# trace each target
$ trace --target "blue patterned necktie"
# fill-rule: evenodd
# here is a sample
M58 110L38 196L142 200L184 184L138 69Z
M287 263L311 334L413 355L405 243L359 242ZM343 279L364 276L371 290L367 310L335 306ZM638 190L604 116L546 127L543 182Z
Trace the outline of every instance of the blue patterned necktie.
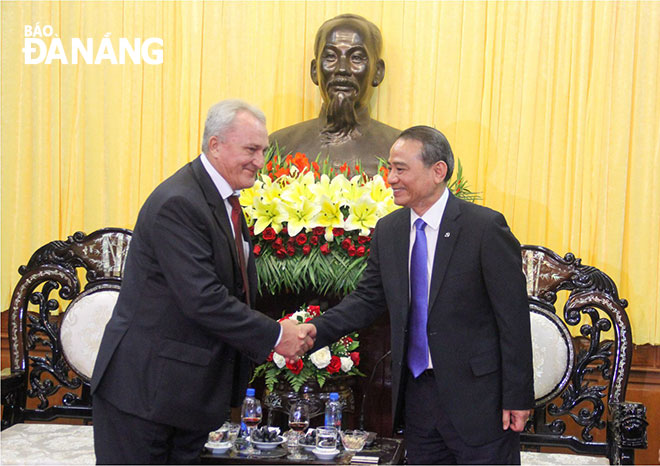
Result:
M411 304L409 327L409 337L407 361L409 368L416 378L428 367L428 342L426 329L427 325L428 303L428 280L427 257L427 242L424 230L426 223L420 218L415 221L416 236L412 250L410 268Z

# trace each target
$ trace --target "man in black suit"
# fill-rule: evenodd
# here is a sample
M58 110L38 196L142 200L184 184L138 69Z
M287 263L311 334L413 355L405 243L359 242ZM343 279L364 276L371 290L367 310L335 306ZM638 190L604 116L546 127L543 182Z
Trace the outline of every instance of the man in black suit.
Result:
M209 431L221 425L227 418L231 406L240 405L249 379L250 361L264 361L272 348L287 358L295 359L313 344L313 334L307 335L308 327L297 327L291 320L279 323L250 308L255 299L257 284L255 264L246 223L236 196L240 190L252 186L258 171L264 164L264 151L268 144L264 114L259 110L239 100L227 100L210 108L206 122L201 155L158 186L146 201L139 214L127 257L121 291L112 316L106 327L93 374L91 388L94 399L94 432L96 457L99 464L192 463L197 461Z
M354 330L366 327L389 308L391 327L392 367L392 396L395 427L404 422L408 461L412 464L514 464L520 462L519 437L533 405L533 375L529 312L519 244L500 213L457 199L446 188L454 167L452 151L444 135L431 127L417 126L402 132L391 148L389 181L393 189L395 202L404 207L381 219L375 229L367 267L357 288L339 304L311 322L317 329L316 347L321 347Z

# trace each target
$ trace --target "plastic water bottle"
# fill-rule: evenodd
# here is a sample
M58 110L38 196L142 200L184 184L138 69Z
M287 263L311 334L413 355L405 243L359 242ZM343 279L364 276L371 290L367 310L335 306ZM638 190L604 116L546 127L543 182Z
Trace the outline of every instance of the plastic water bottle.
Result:
M329 399L326 403L325 412L325 426L330 426L335 427L339 431L341 430L342 418L342 404L340 400L337 392L333 392L329 394Z

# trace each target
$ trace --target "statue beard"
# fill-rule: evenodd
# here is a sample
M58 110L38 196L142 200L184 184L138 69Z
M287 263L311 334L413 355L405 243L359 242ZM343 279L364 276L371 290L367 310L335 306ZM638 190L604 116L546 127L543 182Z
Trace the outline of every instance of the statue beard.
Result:
M321 131L321 140L323 145L327 145L338 144L353 139L361 134L358 128L357 115L354 104L354 100L343 92L339 92L332 96L326 108L326 124Z

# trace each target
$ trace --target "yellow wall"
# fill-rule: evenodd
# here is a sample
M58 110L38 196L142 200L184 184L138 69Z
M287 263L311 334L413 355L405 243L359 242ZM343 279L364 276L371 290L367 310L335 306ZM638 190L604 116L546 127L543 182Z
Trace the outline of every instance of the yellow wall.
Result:
M5 2L0 5L2 29L2 120L2 252L1 304L6 309L21 266L38 246L81 230L89 232L104 226L133 227L139 208L153 187L198 153L206 109L221 98L236 97L248 100L265 110L271 131L317 115L320 95L308 76L314 35L322 21L343 12L359 13L380 26L384 37L385 80L372 100L374 117L400 129L416 124L434 125L447 135L473 189L483 192L483 203L504 213L522 243L545 245L561 254L570 251L612 276L629 302L635 342L660 344L660 86L660 2L343 2L328 1L238 2ZM73 38L93 38L98 45L106 32L111 39L159 37L164 41L164 64L23 64L24 25L50 25L66 45Z

